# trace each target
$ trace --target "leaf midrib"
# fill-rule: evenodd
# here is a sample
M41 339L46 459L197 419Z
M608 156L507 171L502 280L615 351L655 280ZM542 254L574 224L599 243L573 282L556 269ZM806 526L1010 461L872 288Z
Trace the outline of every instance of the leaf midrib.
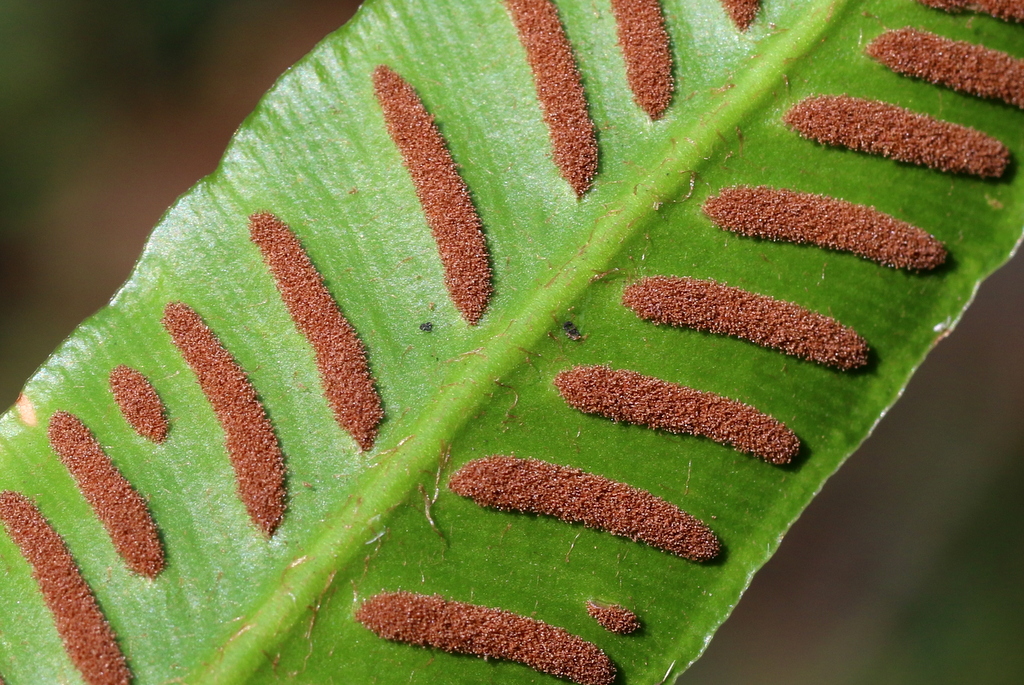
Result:
M370 468L353 483L353 494L325 519L322 530L286 568L277 584L239 622L224 644L213 646L213 653L183 680L194 683L241 683L256 672L271 651L330 584L336 572L364 553L365 542L374 535L374 526L407 497L426 473L434 471L447 445L493 390L491 381L500 379L521 362L524 352L548 331L551 315L564 309L581 295L595 274L603 272L633 235L639 234L660 203L687 193L691 179L689 172L701 169L725 140L720 131L731 131L784 81L783 67L800 59L813 49L836 15L843 12L849 0L814 0L803 24L765 39L764 48L734 82L713 113L696 122L679 120L664 129L665 144L659 157L664 162L640 177L635 184L624 184L620 203L597 220L587 241L523 307L521 318L492 318L480 331L487 344L462 355L461 382L446 386L427 404L407 435L395 441L397 445L372 456L386 461Z

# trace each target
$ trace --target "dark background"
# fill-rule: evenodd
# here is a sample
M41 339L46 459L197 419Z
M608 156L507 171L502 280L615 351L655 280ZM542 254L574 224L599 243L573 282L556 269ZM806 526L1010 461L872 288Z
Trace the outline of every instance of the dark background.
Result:
M701 661L679 680L688 685L912 684L1016 684L1024 682L1024 361L1024 261L1018 258L988 281L955 333L938 346L889 416L805 513ZM278 75L351 15L356 3L349 0L0 0L0 406L10 406L25 379L81 320L101 307L124 281L152 226L174 199L215 166L232 132Z

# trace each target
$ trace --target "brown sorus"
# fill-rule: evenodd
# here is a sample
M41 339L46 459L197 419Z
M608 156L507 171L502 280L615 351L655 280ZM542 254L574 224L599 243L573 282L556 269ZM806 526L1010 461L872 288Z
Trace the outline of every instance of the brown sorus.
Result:
M1020 108L1024 108L1024 60L1015 59L1006 53L963 41L956 41L934 34L907 27L888 31L877 38L866 48L867 54L899 74L918 78L961 92L980 97L1000 100Z
M944 245L925 231L869 207L823 196L761 186L757 187L738 186L721 190L719 196L708 198L703 207L704 213L723 229L743 235L778 241L813 244L822 247L849 252L887 266L912 270L930 270L943 264L947 255Z
M26 497L16 492L6 491L0 493L0 518L8 534L30 565L32 575L38 584L44 600L53 615L56 629L70 658L89 685L126 685L132 681L132 676L112 630L62 539L43 517L36 506Z
M970 174L985 178L1002 176L1010 161L1010 152L1001 142L974 129L940 120L887 103L841 95L837 96L815 96L804 99L786 113L783 120L804 137L827 145L843 147L908 163L924 166L944 172Z
M622 298L623 303L642 318L656 323L687 327L722 335L734 336L800 358L845 370L861 367L867 363L868 348L864 340L851 328L842 325L834 319L808 310L795 304L711 281L684 277L649 277L627 287Z
M586 526L647 544L680 557L695 561L707 561L716 557L721 549L716 536L704 523L670 503L646 491L587 472L538 460L501 456L493 456L470 461L451 477L448 486L456 494L473 499L478 505L497 509L548 515L569 523L582 523Z
M115 467L93 435L80 419L68 412L58 411L50 419L48 437L50 445L70 472L78 487L109 534L116 550L132 571L151 578L159 574L165 564L164 554L157 530L145 501Z
M723 6L729 16L740 31L746 31L755 19L760 9L760 0L721 0Z
M541 672L568 679L581 685L610 685L616 680L616 669L609 658L595 645L561 628L503 610L444 599L440 594L431 596L401 591L380 593L365 601L355 612L355 619L384 639L443 650L449 653L508 660L523 664Z
M302 246L289 228L270 213L258 213L249 218L250 237L258 246L296 326L313 348L324 390L339 425L350 433L363 450L371 450L377 434L377 427L383 416L383 411L368 364L365 350L354 329L343 315Z
M917 0L922 4L952 13L958 13L968 10L988 14L999 19L1010 22L1024 22L1024 3L1020 0Z
M560 172L577 194L582 195L589 189L597 170L598 152L594 126L589 116L581 79L570 44L562 26L555 6L548 0L505 0L534 76L537 93L552 143L554 161Z
M382 109L388 133L398 149L411 176L415 190L437 245L444 272L445 284L454 303L468 324L476 324L485 311L492 292L492 279L487 247L480 220L464 182L441 134L413 88L399 74L382 64L373 73L375 95Z
M672 432L702 436L778 465L789 463L800 450L800 441L783 423L740 402L627 370L614 370L605 366L577 366L556 375L554 383L567 403L580 411L619 421Z
M135 369L124 365L119 365L112 370L109 377L109 384L116 403L125 419L139 435L156 443L164 443L168 430L168 423L164 406L158 394L145 376Z
M672 71L673 63L668 33L665 28L659 0L612 0L611 4L617 23L618 40L625 59L627 79L636 103L654 120L660 119L673 97L674 85Z
M604 605L588 600L586 604L586 612L608 631L623 635L631 634L640 629L641 625L639 620L635 613L618 604Z
M282 519L285 507L285 471L282 454L276 436L254 389L244 372L197 313L183 303L175 302L166 306L162 323L198 381L225 433L225 445L235 473L239 496L253 522L268 536L272 535Z

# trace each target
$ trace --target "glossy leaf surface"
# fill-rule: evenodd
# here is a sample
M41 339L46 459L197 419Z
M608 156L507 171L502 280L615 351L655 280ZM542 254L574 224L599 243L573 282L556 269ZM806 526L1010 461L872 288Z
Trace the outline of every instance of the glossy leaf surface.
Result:
M980 281L1012 253L1024 224L1024 184L1015 165L1001 181L981 181L823 147L799 138L780 121L788 107L811 94L841 94L880 99L985 131L1024 155L1024 114L1012 107L957 94L891 73L862 53L867 42L885 29L910 25L1021 55L1022 28L983 17L946 15L911 2L767 2L749 32L739 33L714 0L662 2L675 59L676 95L663 120L654 122L632 101L609 3L558 2L560 15L577 56L601 150L595 187L579 200L555 169L529 66L508 14L499 2L371 0L356 17L284 76L236 135L219 169L183 197L160 222L127 286L60 348L24 390L36 416L11 411L0 422L0 486L32 496L69 546L118 636L137 681L377 683L558 682L516 664L449 655L383 641L352 619L359 602L382 590L408 590L506 609L564 627L607 650L625 683L654 683L682 670L700 651L801 510L889 407L928 348L954 324ZM510 453L580 468L651 491L710 524L726 548L715 563L695 564L636 543L547 518L484 510L446 490L447 477L468 459ZM732 339L647 324L619 303L625 285L649 274L709 278L797 303L854 327L872 346L872 362L861 372L838 372ZM414 86L448 142L481 217L491 255L495 294L479 326L467 327L448 298L437 252L408 174L384 126L370 76L380 63L392 67ZM699 209L721 187L739 184L781 186L867 204L923 228L947 243L952 260L934 274L890 270L846 254L737 237L717 229ZM568 408L551 382L555 374L578 363L625 368L741 400L787 423L805 446L792 466L775 467L706 440L612 423ZM249 214L270 211L292 227L367 349L386 413L374 450L363 453L332 419L309 344L297 331L246 228ZM200 314L248 374L278 435L287 465L288 507L284 522L269 542L251 523L238 498L220 424L159 321L171 301L185 301ZM47 419L57 410L73 411L90 427L121 472L147 498L167 551L167 568L154 582L131 574L46 440ZM74 682L78 679L24 560L8 537L0 535L5 582L0 592L0 672L7 682ZM167 405L171 426L167 441L157 446L132 433L111 399L106 376L121 363L145 373ZM631 636L612 636L585 615L587 599L625 604L639 615L645 629ZM585 339L572 342L561 330L572 319Z

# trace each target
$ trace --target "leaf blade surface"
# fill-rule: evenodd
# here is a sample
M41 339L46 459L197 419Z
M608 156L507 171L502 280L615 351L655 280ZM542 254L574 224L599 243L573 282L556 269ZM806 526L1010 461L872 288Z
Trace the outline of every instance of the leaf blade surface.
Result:
M991 132L1021 155L1020 112L895 77L859 52L860 36L882 32L879 22L919 22L1012 51L1016 27L947 17L909 3L769 5L748 35L737 33L716 3L663 3L677 62L678 92L663 121L651 123L629 94L610 9L563 1L558 7L579 62L602 149L596 188L579 202L553 166L530 72L509 19L499 3L372 3L281 80L237 134L219 170L178 202L159 225L131 280L107 309L83 325L25 389L41 418L63 408L80 414L130 481L148 498L168 549L168 570L152 585L128 574L45 442L45 426L28 427L11 413L2 420L3 485L32 495L64 536L116 629L139 682L279 680L291 675L317 682L408 682L411 671L425 682L547 681L526 669L384 643L352 620L353 602L378 590L406 589L498 606L560 625L604 647L624 672L622 682L658 682L670 664L693 660L805 504L890 405L934 339L955 321L981 279L1007 257L1020 237L1022 181L982 182L815 146L783 127L781 114L801 97L822 92L881 98ZM484 511L444 490L445 478L460 463L497 452L561 462L650 490L709 522L727 545L722 562L698 566L606 535L546 519ZM439 263L407 173L385 130L370 86L370 72L384 62L414 85L450 145L483 220L495 273L495 298L479 327L466 327L447 298ZM800 303L855 327L873 347L875 360L863 373L843 374L732 340L642 323L618 301L629 279L660 274L711 278ZM875 206L933 232L951 248L954 263L939 274L908 274L818 249L737 238L712 226L698 207L720 187L742 182L793 187ZM703 440L614 424L568 409L550 382L557 370L589 362L628 368L748 402L790 424L808 447L793 468L779 469ZM294 327L245 227L248 214L270 210L293 228L367 348L387 415L374 451L362 455L334 422L320 389L312 350ZM274 425L286 456L290 497L284 525L269 543L253 529L238 501L218 422L159 325L160 311L173 298L196 308L248 373ZM167 404L173 425L166 445L148 445L122 424L105 391L105 373L124 362L148 375ZM15 549L0 539L18 582L3 601L35 601L36 623L19 638L51 656L7 676L14 682L74 679ZM620 601L639 613L647 628L634 637L610 636L585 615L586 599ZM559 331L562 320L574 320L587 337L577 345Z

